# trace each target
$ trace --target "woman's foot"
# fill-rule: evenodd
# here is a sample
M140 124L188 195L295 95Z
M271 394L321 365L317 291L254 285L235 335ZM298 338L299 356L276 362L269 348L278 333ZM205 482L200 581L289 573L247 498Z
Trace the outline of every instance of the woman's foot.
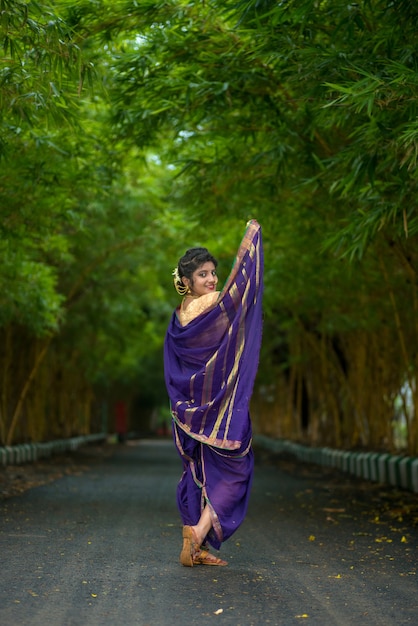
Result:
M194 563L194 558L195 554L199 551L199 547L194 530L191 526L183 526L183 543L182 550L180 554L180 561L183 566L192 567Z
M190 567L197 565L225 566L229 563L211 554L207 548L199 545L194 527L190 526L183 526L183 545L180 557L180 561L183 566Z
M205 548L200 547L195 553L193 557L193 564L199 564L215 566L224 566L228 565L228 562L219 558L212 554Z

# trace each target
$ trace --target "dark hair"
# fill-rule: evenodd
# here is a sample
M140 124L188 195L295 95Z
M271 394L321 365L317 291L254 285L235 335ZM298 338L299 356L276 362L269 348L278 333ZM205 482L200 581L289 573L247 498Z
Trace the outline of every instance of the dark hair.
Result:
M190 280L191 280L194 271L207 262L212 262L216 268L217 266L217 261L209 252L206 248L200 247L195 247L187 250L185 254L180 259L178 263L178 272L180 278L184 276Z

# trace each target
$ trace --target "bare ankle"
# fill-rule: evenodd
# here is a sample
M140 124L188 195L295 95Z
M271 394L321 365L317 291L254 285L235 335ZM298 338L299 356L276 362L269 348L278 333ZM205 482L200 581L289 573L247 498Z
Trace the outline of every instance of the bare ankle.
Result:
M194 536L197 546L200 546L202 542L202 539L197 526L193 526L190 528L192 528Z

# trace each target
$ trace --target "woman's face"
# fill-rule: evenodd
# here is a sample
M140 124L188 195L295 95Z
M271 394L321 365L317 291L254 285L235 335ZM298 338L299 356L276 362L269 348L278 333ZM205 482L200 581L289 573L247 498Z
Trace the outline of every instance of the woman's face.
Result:
M215 291L218 280L214 263L210 261L200 266L198 269L193 272L191 281L184 277L183 283L190 287L191 295L198 296L204 295Z

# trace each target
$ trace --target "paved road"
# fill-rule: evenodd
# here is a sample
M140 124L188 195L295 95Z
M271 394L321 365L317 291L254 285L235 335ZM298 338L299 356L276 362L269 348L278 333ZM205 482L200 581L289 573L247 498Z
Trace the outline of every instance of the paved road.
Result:
M114 453L99 460L86 450L82 459L85 470L0 502L0 550L2 571L0 585L0 626L118 626L225 625L242 626L307 624L311 626L354 625L376 626L418 624L417 530L417 497L357 482L327 470L262 459L259 453L249 513L243 526L224 546L220 554L230 562L227 568L204 567L184 568L178 562L182 531L175 504L175 489L181 465L170 441L141 441L137 445L115 446Z

